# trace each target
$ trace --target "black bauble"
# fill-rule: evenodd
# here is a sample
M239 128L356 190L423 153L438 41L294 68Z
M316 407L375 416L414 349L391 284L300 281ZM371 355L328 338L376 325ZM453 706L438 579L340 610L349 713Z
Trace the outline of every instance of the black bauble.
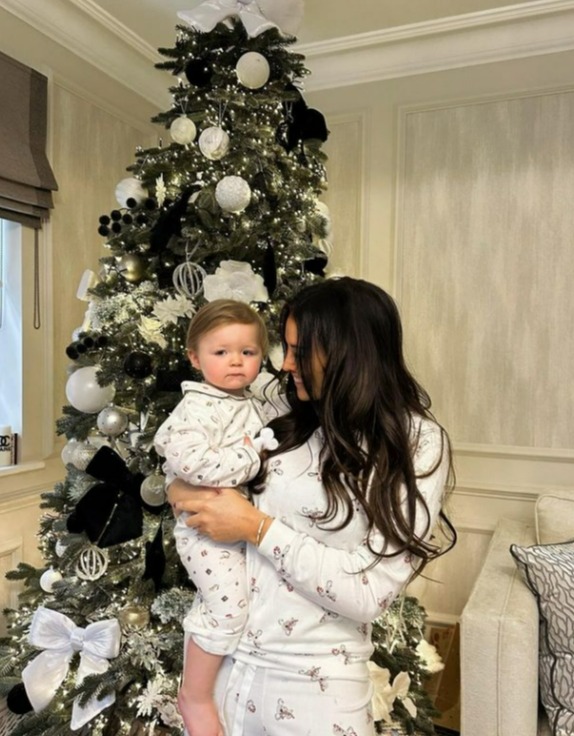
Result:
M125 360L123 366L125 373L132 378L144 379L151 374L153 365L152 360L148 354L136 351L129 354Z
M33 709L28 697L23 683L18 683L11 688L6 697L6 703L9 710L13 713L19 715L23 715L29 712Z
M211 69L208 68L206 61L198 59L191 59L185 66L184 71L185 75L189 82L191 84L198 87L203 87L209 85L211 81L212 73Z

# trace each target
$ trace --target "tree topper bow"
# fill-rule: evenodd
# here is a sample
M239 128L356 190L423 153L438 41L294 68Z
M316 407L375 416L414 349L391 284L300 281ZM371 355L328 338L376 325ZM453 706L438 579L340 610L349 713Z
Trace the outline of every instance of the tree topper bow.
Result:
M295 36L303 16L303 0L206 0L197 7L191 10L184 10L177 13L178 17L197 30L203 32L210 32L218 23L226 22L232 17L239 17L249 37L255 37L272 28L278 28L280 32L286 35Z
M109 667L108 659L119 656L121 633L120 624L115 618L90 624L85 628L77 627L72 620L63 614L40 606L34 614L28 638L31 644L44 650L26 666L22 673L26 693L35 712L43 710L51 701L67 675L70 663L75 653L80 652L80 662L76 677L76 684L79 685L88 675L103 674ZM79 697L74 700L70 730L78 730L115 701L115 694L111 693L101 698L92 697L85 705L79 705Z

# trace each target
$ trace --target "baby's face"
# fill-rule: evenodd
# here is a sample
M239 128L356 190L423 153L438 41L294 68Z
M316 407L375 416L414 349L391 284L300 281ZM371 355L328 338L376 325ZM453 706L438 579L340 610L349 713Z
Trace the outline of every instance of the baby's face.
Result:
M230 324L218 327L204 334L199 341L197 352L189 350L188 355L193 366L201 371L205 381L215 387L232 394L242 394L244 389L253 382L259 372L263 356L259 341L258 326L249 324Z

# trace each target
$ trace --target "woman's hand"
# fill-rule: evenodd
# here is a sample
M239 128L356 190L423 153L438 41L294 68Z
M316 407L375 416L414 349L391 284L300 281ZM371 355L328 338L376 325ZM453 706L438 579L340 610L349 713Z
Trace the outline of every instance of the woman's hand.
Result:
M176 516L182 511L187 509L183 508L177 509L176 504L181 501L187 501L191 496L191 492L200 491L206 491L211 490L206 487L194 486L176 477L169 486L166 492L167 499L171 506Z
M186 491L174 502L176 513L184 511L190 514L185 523L217 542L228 542L245 541L255 544L262 538L262 532L266 531L271 521L270 517L257 509L243 496L234 489L229 488L217 489L204 489L191 491Z

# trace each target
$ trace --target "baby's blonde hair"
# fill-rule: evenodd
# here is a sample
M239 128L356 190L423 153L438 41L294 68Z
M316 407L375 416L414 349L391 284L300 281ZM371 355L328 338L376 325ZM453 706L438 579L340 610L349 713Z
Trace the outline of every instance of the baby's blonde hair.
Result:
M258 333L258 340L263 356L267 355L269 347L267 331L265 324L259 314L246 303L230 299L219 299L210 302L200 308L192 318L187 331L186 344L187 349L197 352L200 339L206 334L214 329L226 325L235 324L256 325Z

